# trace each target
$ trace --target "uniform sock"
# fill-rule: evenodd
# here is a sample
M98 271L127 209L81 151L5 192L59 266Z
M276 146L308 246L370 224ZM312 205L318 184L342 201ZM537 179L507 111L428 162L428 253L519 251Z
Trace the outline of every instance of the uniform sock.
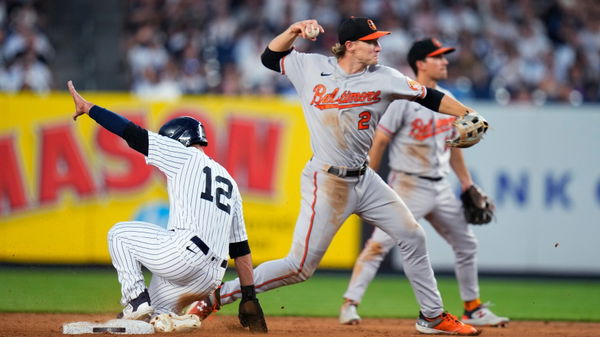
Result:
M359 304L359 303L354 301L350 299L344 298L344 304L349 303L351 305L358 306Z
M469 301L465 301L464 303L464 307L466 311L471 311L475 309L481 305L481 301L478 297L477 299Z

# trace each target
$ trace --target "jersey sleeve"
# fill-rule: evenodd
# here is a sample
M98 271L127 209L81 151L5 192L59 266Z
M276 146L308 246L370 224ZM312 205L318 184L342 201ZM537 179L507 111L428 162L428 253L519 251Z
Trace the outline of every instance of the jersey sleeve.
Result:
M390 83L392 95L393 98L396 99L415 100L417 97L422 99L426 97L427 91L426 87L422 85L418 82L406 76L400 72L392 68L386 67L391 74L391 83Z
M191 155L187 148L182 144L177 141L150 131L148 131L148 155L146 158L146 163L154 166L167 175L167 177L173 177L179 172Z
M398 100L391 103L379 122L378 129L384 132L389 136L392 137L401 129L402 123L404 119L405 113L408 107L411 102L406 100Z
M310 66L310 59L318 56L315 54L302 53L297 51L294 49L291 53L287 55L280 60L280 66L282 74L287 76L288 78L296 88L300 92L304 86L306 78L305 79L304 73Z
M229 243L233 243L248 240L248 238L245 226L245 222L243 216L243 209L241 197L239 197L239 190L238 192L238 196L235 201L235 204L233 209L232 226L230 233Z

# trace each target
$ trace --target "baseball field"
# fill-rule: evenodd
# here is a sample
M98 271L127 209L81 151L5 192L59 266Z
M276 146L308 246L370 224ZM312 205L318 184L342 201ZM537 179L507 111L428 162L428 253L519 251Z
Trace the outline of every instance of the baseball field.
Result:
M380 275L371 285L359 310L364 320L357 326L342 326L337 323L337 314L349 274L318 272L315 276L306 282L260 294L260 299L266 314L271 336L418 336L414 328L414 320L418 311L412 291L404 276ZM1 267L0 272L0 336L62 336L61 323L75 321L102 321L110 319L119 309L119 286L115 271L109 268L53 268L31 267ZM600 280L491 278L483 277L481 283L482 300L493 300L495 312L511 317L512 321L506 328L483 328L482 336L600 336ZM226 306L218 313L204 322L201 329L185 335L198 336L240 336L250 334L240 327L236 317L237 304ZM461 308L456 282L452 276L439 276L438 280L447 310L459 315Z

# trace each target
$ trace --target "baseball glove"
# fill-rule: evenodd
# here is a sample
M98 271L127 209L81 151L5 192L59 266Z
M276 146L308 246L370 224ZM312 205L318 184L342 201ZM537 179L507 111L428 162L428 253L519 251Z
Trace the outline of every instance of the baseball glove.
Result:
M476 225L488 224L492 219L494 215L495 206L486 194L482 192L483 191L474 184L461 194L461 199L463 204L464 214L467 222Z
M488 123L482 116L475 112L471 111L455 120L453 124L455 129L453 137L445 142L450 146L460 148L467 148L476 144L482 139L488 128Z
M268 333L268 330L264 315L261 307L257 298L253 298L255 299L243 300L241 301L239 307L239 313L238 317L240 322L243 327L249 327L250 332Z

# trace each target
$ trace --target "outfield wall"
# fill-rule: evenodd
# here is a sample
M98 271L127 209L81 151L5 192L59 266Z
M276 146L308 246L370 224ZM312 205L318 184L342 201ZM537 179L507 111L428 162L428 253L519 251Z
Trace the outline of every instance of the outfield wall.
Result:
M146 165L142 155L129 149L124 141L100 127L85 115L76 122L72 122L73 102L68 94L57 94L48 97L28 96L0 96L1 119L0 124L0 249L0 262L19 263L101 264L110 262L106 240L107 231L116 222L137 219L165 225L168 212L168 199L162 174ZM122 114L151 130L157 130L164 122L177 115L197 116L204 123L209 141L207 153L225 166L235 178L243 194L245 217L255 263L285 256L288 252L300 203L299 182L301 170L311 154L308 136L300 106L279 99L215 97L188 98L174 103L145 103L126 95L84 94L87 99ZM352 216L338 235L321 265L328 268L349 268L357 254L360 231L358 219Z
M508 273L559 273L600 275L600 150L600 106L590 106L578 107L553 105L536 108L531 106L518 106L501 107L496 105L474 104L473 106L487 118L491 126L485 139L479 145L464 150L466 160L476 182L495 200L497 207L497 219L487 226L473 226L479 241L479 264L482 271ZM425 220L419 220L428 233L428 245L433 263L437 270L453 270L454 253ZM398 252L392 254L392 265L398 270L400 262ZM452 173L455 189L458 193L458 184Z
M46 96L0 96L0 247L0 263L110 263L105 239L108 229L118 221L135 219L164 224L168 213L168 203L161 174L145 165L141 156L129 150L123 141L100 128L86 116L73 123L70 117L73 109L71 97L65 94ZM543 107L479 105L474 105L489 121L492 127L483 143L465 150L465 157L475 179L495 200L498 208L496 221L487 226L474 227L480 242L479 263L483 271L530 273L542 272L600 274L600 246L597 242L600 236L600 112L598 107L547 106ZM295 102L269 98L202 97L184 99L175 103L142 102L128 95L116 94L86 94L90 100L120 113L154 131L171 117L183 114L198 116L205 123L210 144L206 152L223 164L235 177L243 193L245 215L256 263L287 255L299 205L299 178L301 169L310 156L309 141L300 106ZM321 265L327 268L350 268L360 248L360 225L354 216L342 228ZM434 266L438 269L451 270L454 256L426 222L421 221L428 233L428 245ZM398 269L400 259L395 251L392 255L392 266Z

